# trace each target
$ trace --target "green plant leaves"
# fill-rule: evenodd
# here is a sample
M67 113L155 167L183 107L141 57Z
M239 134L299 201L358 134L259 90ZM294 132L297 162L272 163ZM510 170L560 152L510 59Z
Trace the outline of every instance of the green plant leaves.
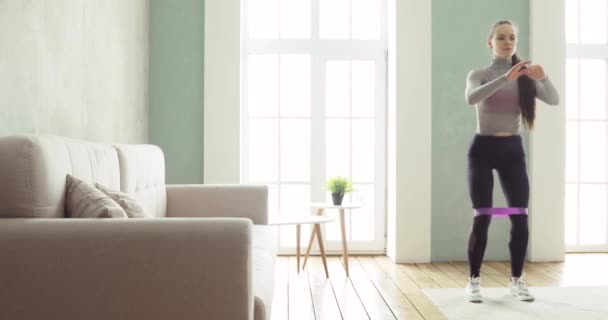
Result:
M326 183L326 187L331 193L335 193L340 194L349 193L353 191L352 182L348 179L346 177L336 176L337 177L332 177L327 180Z

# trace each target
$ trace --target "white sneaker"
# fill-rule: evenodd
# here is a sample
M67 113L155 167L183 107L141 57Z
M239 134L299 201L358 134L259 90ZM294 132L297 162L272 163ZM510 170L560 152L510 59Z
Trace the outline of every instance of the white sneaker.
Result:
M518 280L513 281L513 278L511 278L510 283L510 290L511 294L519 300L522 301L532 301L536 298L531 294L530 293L527 285L523 280L523 274L522 276L517 279Z
M480 277L476 277L474 278L469 278L469 280L465 289L465 299L470 302L481 302L483 301L481 293L480 281Z

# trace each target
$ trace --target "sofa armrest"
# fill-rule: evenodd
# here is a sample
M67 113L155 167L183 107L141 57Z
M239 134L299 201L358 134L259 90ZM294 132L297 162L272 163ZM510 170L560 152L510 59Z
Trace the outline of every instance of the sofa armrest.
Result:
M247 219L223 219L164 218L160 219L0 219L0 319L61 319L65 320L138 319L154 320L179 319L252 319L253 309L251 243L252 223Z
M254 224L268 224L268 186L238 185L167 185L167 216L172 217L233 217L248 218L252 220Z

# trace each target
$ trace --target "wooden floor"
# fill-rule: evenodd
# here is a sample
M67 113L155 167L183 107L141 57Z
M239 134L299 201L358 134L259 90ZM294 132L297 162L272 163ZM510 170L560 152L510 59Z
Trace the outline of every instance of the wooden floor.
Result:
M422 288L430 288L443 287L447 288L464 287L467 281L468 269L466 262L435 263L427 264L394 264L386 256L353 256L349 258L350 266L350 278L346 277L341 261L337 256L328 257L329 279L325 277L321 260L317 257L313 257L306 269L297 274L296 258L291 256L279 256L276 262L276 269L274 299L272 309L272 320L303 319L348 319L446 319L421 291ZM564 263L527 263L524 270L526 282L531 286L608 286L608 254L567 254ZM510 273L509 262L486 262L482 267L482 287L506 287Z

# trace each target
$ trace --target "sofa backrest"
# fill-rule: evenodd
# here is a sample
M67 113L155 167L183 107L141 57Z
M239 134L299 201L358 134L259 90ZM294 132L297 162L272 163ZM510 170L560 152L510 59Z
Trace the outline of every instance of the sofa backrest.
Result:
M61 218L65 216L65 195L66 175L71 174L78 178L92 183L96 182L116 190L120 189L120 172L117 151L113 146L55 136L39 135L24 135L18 136L0 137L0 218L22 217Z
M133 196L149 215L156 217L166 217L165 165L163 151L156 146L143 144L121 145L114 145L91 142L50 135L21 135L19 136L0 137L0 218L65 218L65 197L66 175L70 174L84 181L101 184L113 190L120 190Z
M153 145L137 144L131 144L129 145L114 145L118 155L120 171L121 191L129 194L134 197L137 201L144 209L147 214L156 217L166 217L167 202L165 182L165 171L164 156L162 150L158 147Z

